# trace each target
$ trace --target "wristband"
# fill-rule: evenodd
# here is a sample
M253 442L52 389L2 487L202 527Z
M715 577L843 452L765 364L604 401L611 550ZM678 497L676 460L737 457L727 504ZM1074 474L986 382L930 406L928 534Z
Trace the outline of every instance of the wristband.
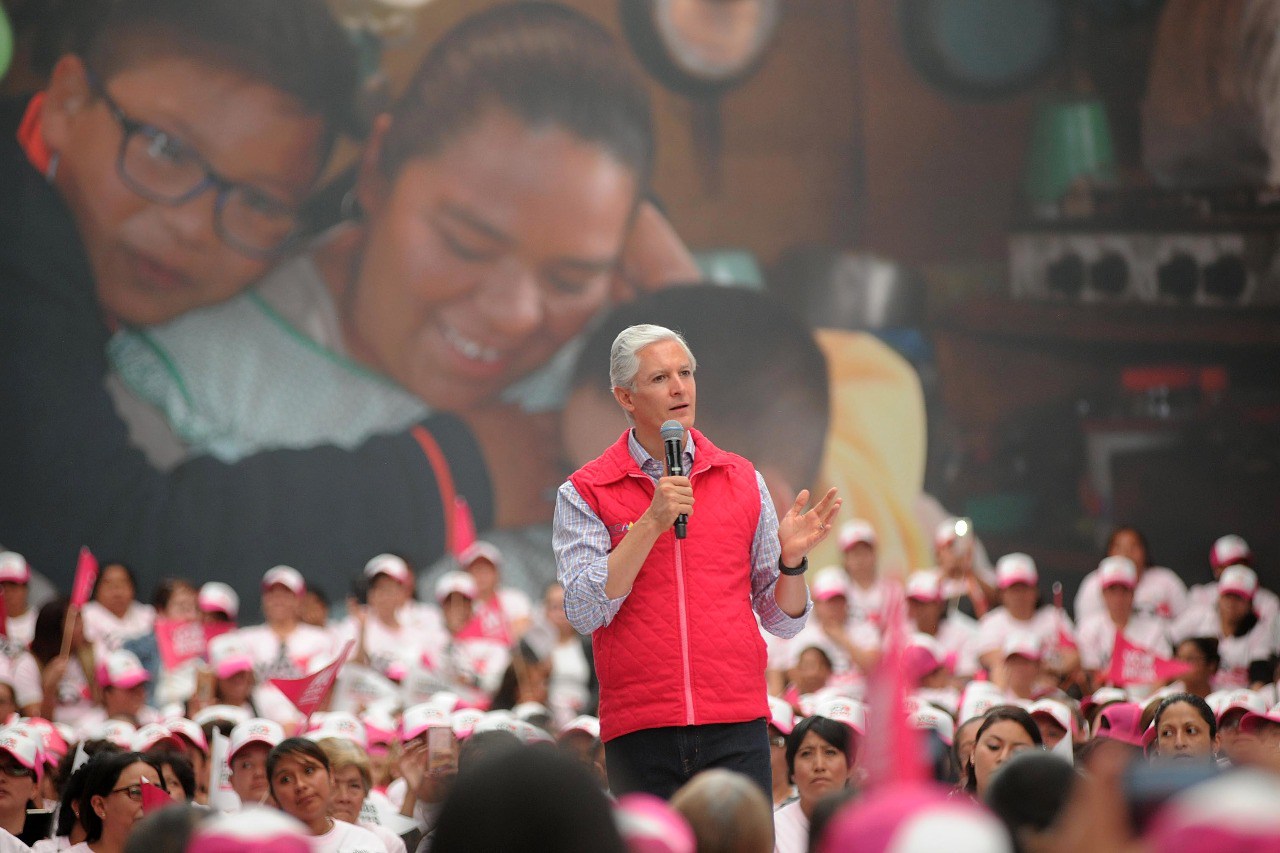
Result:
M781 574L788 576L800 576L805 574L808 568L807 554L798 567L788 567L784 565L780 556L778 562L778 567Z

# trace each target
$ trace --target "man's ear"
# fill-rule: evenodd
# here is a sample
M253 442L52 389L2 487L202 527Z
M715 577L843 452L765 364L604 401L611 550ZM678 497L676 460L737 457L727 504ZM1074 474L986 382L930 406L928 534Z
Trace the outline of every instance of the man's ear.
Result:
M67 147L72 134L75 119L93 98L88 81L87 70L79 57L69 54L62 57L55 66L45 91L45 96L41 109L41 131L46 145L55 153L59 153Z
M393 120L390 114L382 113L375 118L371 130L362 152L355 188L356 199L366 215L374 215L384 206L390 193L391 182L386 176L381 165L384 142Z
M631 389L614 386L612 392L615 399L622 408L629 413L635 412L635 404L633 400L633 393Z

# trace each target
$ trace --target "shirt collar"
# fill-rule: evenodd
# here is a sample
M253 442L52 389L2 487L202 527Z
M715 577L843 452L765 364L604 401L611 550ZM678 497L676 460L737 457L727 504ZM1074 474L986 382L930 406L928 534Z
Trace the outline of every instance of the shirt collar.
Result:
M655 479L662 476L666 460L655 460L639 442L633 428L628 433L628 450L631 457L642 471ZM695 443L691 432L686 432L687 438L683 451L683 462L686 472L691 471L695 454Z

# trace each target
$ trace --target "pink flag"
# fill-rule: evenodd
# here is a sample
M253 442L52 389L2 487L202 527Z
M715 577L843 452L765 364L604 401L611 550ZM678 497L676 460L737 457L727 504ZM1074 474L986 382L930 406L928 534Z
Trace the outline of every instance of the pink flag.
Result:
M1119 686L1130 684L1159 684L1178 677L1190 671L1192 667L1180 661L1162 658L1150 650L1132 643L1124 636L1122 631L1117 631L1112 652L1110 668L1107 674L1107 682Z
M176 803L163 788L144 779L140 784L142 792L142 810L145 815Z
M206 637L204 626L195 621L175 620L160 617L156 619L153 626L159 653L165 668L171 670L191 659L205 655Z
M896 583L890 583L886 592L885 615L886 619L883 652L868 681L866 736L863 741L861 762L866 770L868 788L883 787L896 782L914 782L929 779L920 732L909 723L906 704L909 687L906 680L902 657L907 644L904 627L902 587Z
M459 559L465 550L475 542L477 538L473 514L465 497L457 495L454 499L450 537L450 545L454 558Z
M354 641L348 641L336 659L324 668L312 674L295 679L270 679L269 683L277 687L308 720L314 711L322 705L333 685L338 673L355 646Z
M87 547L81 547L79 555L71 595L70 606L77 609L82 608L89 599L98 575L98 563L96 558Z

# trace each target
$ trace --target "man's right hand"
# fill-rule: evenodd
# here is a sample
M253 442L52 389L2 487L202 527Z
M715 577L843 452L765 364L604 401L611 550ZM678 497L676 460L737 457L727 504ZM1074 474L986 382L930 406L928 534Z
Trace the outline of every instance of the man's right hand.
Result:
M665 476L658 480L650 506L647 512L660 530L664 531L672 527L679 515L692 516L694 501L690 479L685 476Z

